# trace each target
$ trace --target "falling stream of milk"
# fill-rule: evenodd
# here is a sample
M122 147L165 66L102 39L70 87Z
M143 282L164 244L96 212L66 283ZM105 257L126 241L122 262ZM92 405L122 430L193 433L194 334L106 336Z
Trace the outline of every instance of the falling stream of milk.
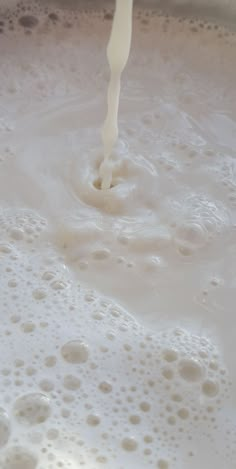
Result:
M100 167L100 176L102 181L101 186L102 189L109 189L112 182L112 169L108 162L113 148L118 136L118 113L120 93L120 86L121 74L125 67L129 57L132 33L132 14L133 0L116 0L116 7L111 34L107 49L107 55L111 73L107 99L108 105L107 115L104 124L102 131L102 138L104 150L104 160Z

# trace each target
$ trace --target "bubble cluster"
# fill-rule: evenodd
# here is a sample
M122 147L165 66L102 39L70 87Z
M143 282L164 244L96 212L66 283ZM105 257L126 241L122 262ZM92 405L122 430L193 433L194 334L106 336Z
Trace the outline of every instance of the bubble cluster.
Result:
M7 401L14 424L10 423L9 413L2 408L0 418L0 441L3 449L10 442L12 426L16 424L24 431L30 428L29 437L20 438L21 433L15 433L17 446L6 449L1 463L13 468L50 466L48 462L32 450L37 449L45 455L53 452L55 442L60 439L65 455L74 454L78 445L84 448L83 456L78 464L93 458L102 463L103 459L116 468L120 452L124 458L137 454L144 468L152 464L159 468L174 466L174 456L188 439L189 432L198 430L198 426L204 426L206 437L212 438L218 426L218 415L230 390L230 383L217 347L204 337L192 334L185 329L172 327L150 333L122 308L93 291L73 284L70 270L64 268L53 247L46 244L40 243L41 255L30 254L33 263L29 261L29 250L27 241L24 237L20 246L17 238L9 245L8 219L5 217L1 251L4 255L4 265L11 265L17 276L11 275L12 279L17 278L16 286L6 278L1 287L5 309L12 300L8 290L17 290L17 296L14 300L14 315L12 309L6 309L6 327L10 323L15 333L3 336L3 343L7 342L9 350L13 350L19 340L15 334L21 333L25 338L13 363L10 355L6 355L6 364L2 373L4 380L1 388L3 396L8 386L13 386L13 393ZM25 292L37 290L47 293L42 299L28 294L25 302ZM55 290L50 285L56 280L68 287ZM101 453L93 452L93 438L95 438ZM48 447L42 435L47 435ZM61 460L54 456L58 464Z

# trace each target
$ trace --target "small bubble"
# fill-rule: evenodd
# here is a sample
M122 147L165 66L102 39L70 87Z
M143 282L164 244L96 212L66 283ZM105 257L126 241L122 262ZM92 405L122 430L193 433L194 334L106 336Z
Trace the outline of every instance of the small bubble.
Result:
M53 13L51 13L48 15L49 19L53 21L53 22L57 22L59 19L58 15L57 14L52 12Z
M180 418L184 420L185 420L189 417L189 413L188 409L184 408L180 408L182 409L179 409L177 413Z
M111 252L109 252L111 251L105 248L102 249L100 249L93 252L92 255L93 259L98 260L104 260L110 257Z
M29 28L31 29L37 26L39 22L39 21L35 16L31 15L25 15L19 18L19 24L25 28Z
M14 362L16 368L18 368L24 366L24 361L20 359L16 359Z
M49 392L53 390L54 388L54 383L51 381L47 379L43 379L45 380L40 381L39 385L41 389L45 392Z
M35 425L40 424L44 422L49 418L51 411L50 405L50 401L47 396L39 393L33 393L22 396L16 400L14 407L14 414L19 423L26 425Z
M23 239L24 238L24 234L23 230L17 228L13 228L10 233L10 234L12 238L13 239L17 241L19 241Z
M33 297L37 300L41 300L45 298L47 295L46 291L45 290L37 289L32 292Z
M60 290L64 290L67 286L66 282L61 281L57 280L57 281L52 282L51 286L52 288L53 289L58 291Z
M73 390L74 391L79 389L81 384L79 379L76 376L72 375L65 375L63 383L65 388L69 390Z
M69 418L71 413L69 409L62 409L61 412L61 416L64 418Z
M49 429L47 433L47 438L50 440L56 440L59 436L59 431L56 429L52 429L54 428L50 429Z
M84 363L88 360L89 354L89 352L88 345L83 342L78 340L74 340L67 343L62 347L61 352L61 353L63 357L68 363L77 364Z
M42 275L42 279L48 281L52 280L55 276L55 273L53 272L47 271Z
M162 374L167 380L169 380L173 379L174 375L173 371L172 370L172 369L165 367L164 369L163 367Z
M49 368L54 367L56 365L57 359L55 356L47 356L44 361L45 366Z
M163 459L160 459L157 463L157 468L160 469L169 469L169 465L167 461Z
M10 436L11 431L10 426L10 421L8 415L5 410L0 408L0 448L1 448L7 444Z
M138 425L141 421L141 419L139 415L132 415L129 417L129 421L134 425Z
M140 404L140 408L143 412L147 412L149 411L151 407L149 403L147 402L141 402Z
M186 381L191 382L197 382L201 380L202 376L202 369L200 365L197 361L190 359L184 359L180 361L179 366L179 373L182 378Z
M132 437L127 437L122 440L122 445L123 449L129 452L135 451L137 449L138 445L136 440Z
M178 358L178 354L175 350L171 349L167 349L163 351L163 357L165 361L169 362L173 362L177 360Z
M103 381L105 382L100 383L99 385L99 389L104 393L110 393L112 390L112 385L110 383Z
M168 416L167 422L171 425L175 425L176 423L176 418L174 416L170 416L169 418Z
M36 369L32 367L27 367L25 371L26 371L26 375L28 376L32 376L36 374L37 373L37 369Z
M90 426L96 426L100 424L100 417L97 415L92 414L87 417L87 424Z
M110 21L112 21L113 17L113 14L109 12L108 12L104 14L104 19Z
M207 380L203 382L202 387L202 391L205 396L212 398L216 397L219 392L219 387L218 383L215 382L211 380Z
M12 250L10 245L4 244L0 244L0 252L6 254L10 253L11 251Z
M183 400L182 396L176 393L177 394L173 394L171 397L173 401L177 402L181 402Z
M22 447L16 446L9 449L6 455L2 469L36 469L38 462L36 455L35 455Z
M30 333L34 331L35 329L35 324L31 322L25 322L27 323L23 323L21 326L21 330L25 333Z

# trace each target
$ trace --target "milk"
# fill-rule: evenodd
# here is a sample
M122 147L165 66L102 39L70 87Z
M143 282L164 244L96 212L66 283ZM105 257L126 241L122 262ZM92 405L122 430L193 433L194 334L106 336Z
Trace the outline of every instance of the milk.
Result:
M99 169L103 155L99 125L106 107L107 75L105 52L111 29L110 11L78 14L52 9L46 12L35 5L30 13L20 10L13 22L15 30L10 31L6 20L0 43L1 142L0 147L0 258L1 338L0 467L4 469L106 468L218 469L235 467L235 364L234 351L235 260L235 78L235 34L217 24L167 18L133 10L132 54L122 84L119 118L120 137L112 152L112 188L100 191Z
M107 55L110 68L111 74L108 90L108 95L107 99L108 103L108 107L107 114L102 131L102 138L104 149L104 160L100 168L100 176L102 180L101 187L103 189L109 189L112 182L112 170L109 164L109 159L118 135L118 113L120 93L120 84L121 74L125 67L129 56L132 32L132 14L133 0L118 0L116 3L116 9L113 22L110 40L107 49Z

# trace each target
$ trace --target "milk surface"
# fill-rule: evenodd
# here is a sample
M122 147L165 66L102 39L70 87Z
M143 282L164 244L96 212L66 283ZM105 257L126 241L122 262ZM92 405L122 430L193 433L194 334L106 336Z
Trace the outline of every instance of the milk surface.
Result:
M122 79L119 119L119 138L112 152L112 189L101 190L99 170L104 157L100 125L106 114L107 89L110 73L105 52L111 29L111 11L88 13L32 7L23 4L15 16L1 16L0 55L0 158L0 279L1 300L0 469L108 468L112 469L147 468L170 469L236 469L235 364L235 330L236 194L235 175L236 105L235 34L215 23L158 16L149 12L135 10L131 54Z

